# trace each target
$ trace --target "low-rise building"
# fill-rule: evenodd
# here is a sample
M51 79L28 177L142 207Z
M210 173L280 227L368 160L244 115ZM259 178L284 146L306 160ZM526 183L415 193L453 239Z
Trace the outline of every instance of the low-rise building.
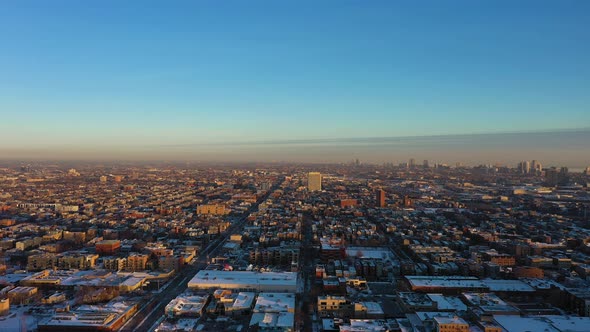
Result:
M266 272L244 271L223 271L201 270L188 282L188 287L194 289L225 289L262 292L289 292L293 293L297 292L297 273L291 272Z
M137 303L126 301L112 301L104 305L83 305L78 307L71 311L55 313L50 319L38 325L39 332L92 331L116 331L130 318L134 315L138 308Z
M201 316L205 309L210 297L209 295L199 295L181 294L170 302L165 308L165 312L169 317L184 316L191 316L196 317Z
M433 319L435 323L435 327L437 332L469 332L469 324L463 319L457 316L452 317L434 317Z

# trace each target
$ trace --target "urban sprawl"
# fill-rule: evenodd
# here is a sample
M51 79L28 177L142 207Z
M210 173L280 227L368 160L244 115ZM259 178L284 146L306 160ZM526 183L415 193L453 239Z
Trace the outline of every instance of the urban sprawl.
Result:
M355 161L345 164L244 164L164 163L157 164L27 163L7 162L0 167L0 331L188 331L463 332L590 331L590 169L573 172L564 167L546 167L537 161L524 161L515 165L450 166L410 160L406 163L375 165Z

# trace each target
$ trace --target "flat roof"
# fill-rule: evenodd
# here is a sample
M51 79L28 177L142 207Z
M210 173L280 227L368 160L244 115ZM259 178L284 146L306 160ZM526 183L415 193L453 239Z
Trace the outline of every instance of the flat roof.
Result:
M295 307L295 294L291 293L260 293L257 299L254 309L255 312L285 312L294 311Z
M291 328L294 326L294 322L295 318L294 313L282 312L278 313L254 313L251 318L250 325L251 326L258 324L262 328Z
M375 332L380 332L385 331L392 325L397 325L393 321L378 319L350 319L350 325L340 325L340 332L354 332L358 331Z
M433 318L433 320L439 324L459 324L468 325L468 323L463 319L457 316L449 317L445 317L438 316Z
M121 301L123 302L110 302L104 305L82 305L72 311L68 312L57 313L44 323L38 325L43 326L92 326L96 327L101 326L107 326L115 321L120 317L130 310L132 310L137 303L134 302Z
M258 289L259 287L270 286L278 287L283 286L289 289L296 289L297 285L297 273L293 272L268 272L246 271L228 271L206 270L200 270L189 282L187 287L196 288L253 288Z
M356 257L359 253L361 258L372 258L376 259L393 260L397 258L390 249L385 247L347 247L346 252L347 256Z
M450 312L416 312L415 315L421 323L422 322L431 319L435 317L453 317L457 314L456 313Z
M485 279L481 281L492 291L506 291L529 292L533 292L536 290L528 284L522 281L518 280L509 280Z
M483 288L487 289L488 287L486 284L477 278L473 277L453 276L406 276L405 278L407 279L412 287L423 288L435 287L442 288Z
M562 331L577 332L583 332L590 331L590 317L579 317L567 316L552 315L548 316L541 316L550 321L552 325Z
M532 331L555 332L560 332L560 330L556 328L547 320L540 317L525 317L510 315L494 315L494 319L502 328L508 332L528 332Z
M427 294L427 297L432 301L437 303L437 308L440 310L449 310L466 311L467 307L459 298L455 297L451 297L440 294L434 294L430 293L432 294Z
M103 240L96 242L96 244L119 244L122 242L119 240Z
M359 302L367 309L367 313L374 314L384 314L384 312L382 306L377 302L367 301L363 301L365 302Z
M234 308L250 308L256 296L256 293L252 292L239 292L232 306Z

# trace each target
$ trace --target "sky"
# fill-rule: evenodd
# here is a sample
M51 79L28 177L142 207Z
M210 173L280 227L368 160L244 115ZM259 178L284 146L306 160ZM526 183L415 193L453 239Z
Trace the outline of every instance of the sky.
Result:
M590 118L590 1L281 1L4 1L0 3L0 158L254 160L347 161L358 157L377 162L402 160L413 154L440 160L458 159L471 164L499 158L511 163L534 152L549 163L583 167L589 164L590 148L571 137L587 139ZM427 136L430 143L419 148L411 144L391 144L390 138ZM544 138L525 145L505 139L507 133ZM442 136L458 137L465 142L442 146L436 144ZM390 143L378 144L365 138L378 138Z

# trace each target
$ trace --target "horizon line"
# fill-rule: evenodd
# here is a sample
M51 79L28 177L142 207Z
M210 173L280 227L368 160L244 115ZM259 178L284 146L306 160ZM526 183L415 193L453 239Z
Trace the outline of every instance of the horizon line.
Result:
M416 135L388 136L343 137L335 138L321 138L299 139L276 139L278 140L263 139L247 141L208 142L194 143L167 144L155 146L151 145L148 147L180 147L203 146L211 145L215 146L232 145L269 145L292 144L307 144L336 143L372 142L376 143L382 141L400 139L407 139L449 138L458 138L470 136L484 136L507 135L551 134L564 133L590 133L590 127L580 127L576 128L565 128L551 129L531 130L509 131L487 132L450 134Z

